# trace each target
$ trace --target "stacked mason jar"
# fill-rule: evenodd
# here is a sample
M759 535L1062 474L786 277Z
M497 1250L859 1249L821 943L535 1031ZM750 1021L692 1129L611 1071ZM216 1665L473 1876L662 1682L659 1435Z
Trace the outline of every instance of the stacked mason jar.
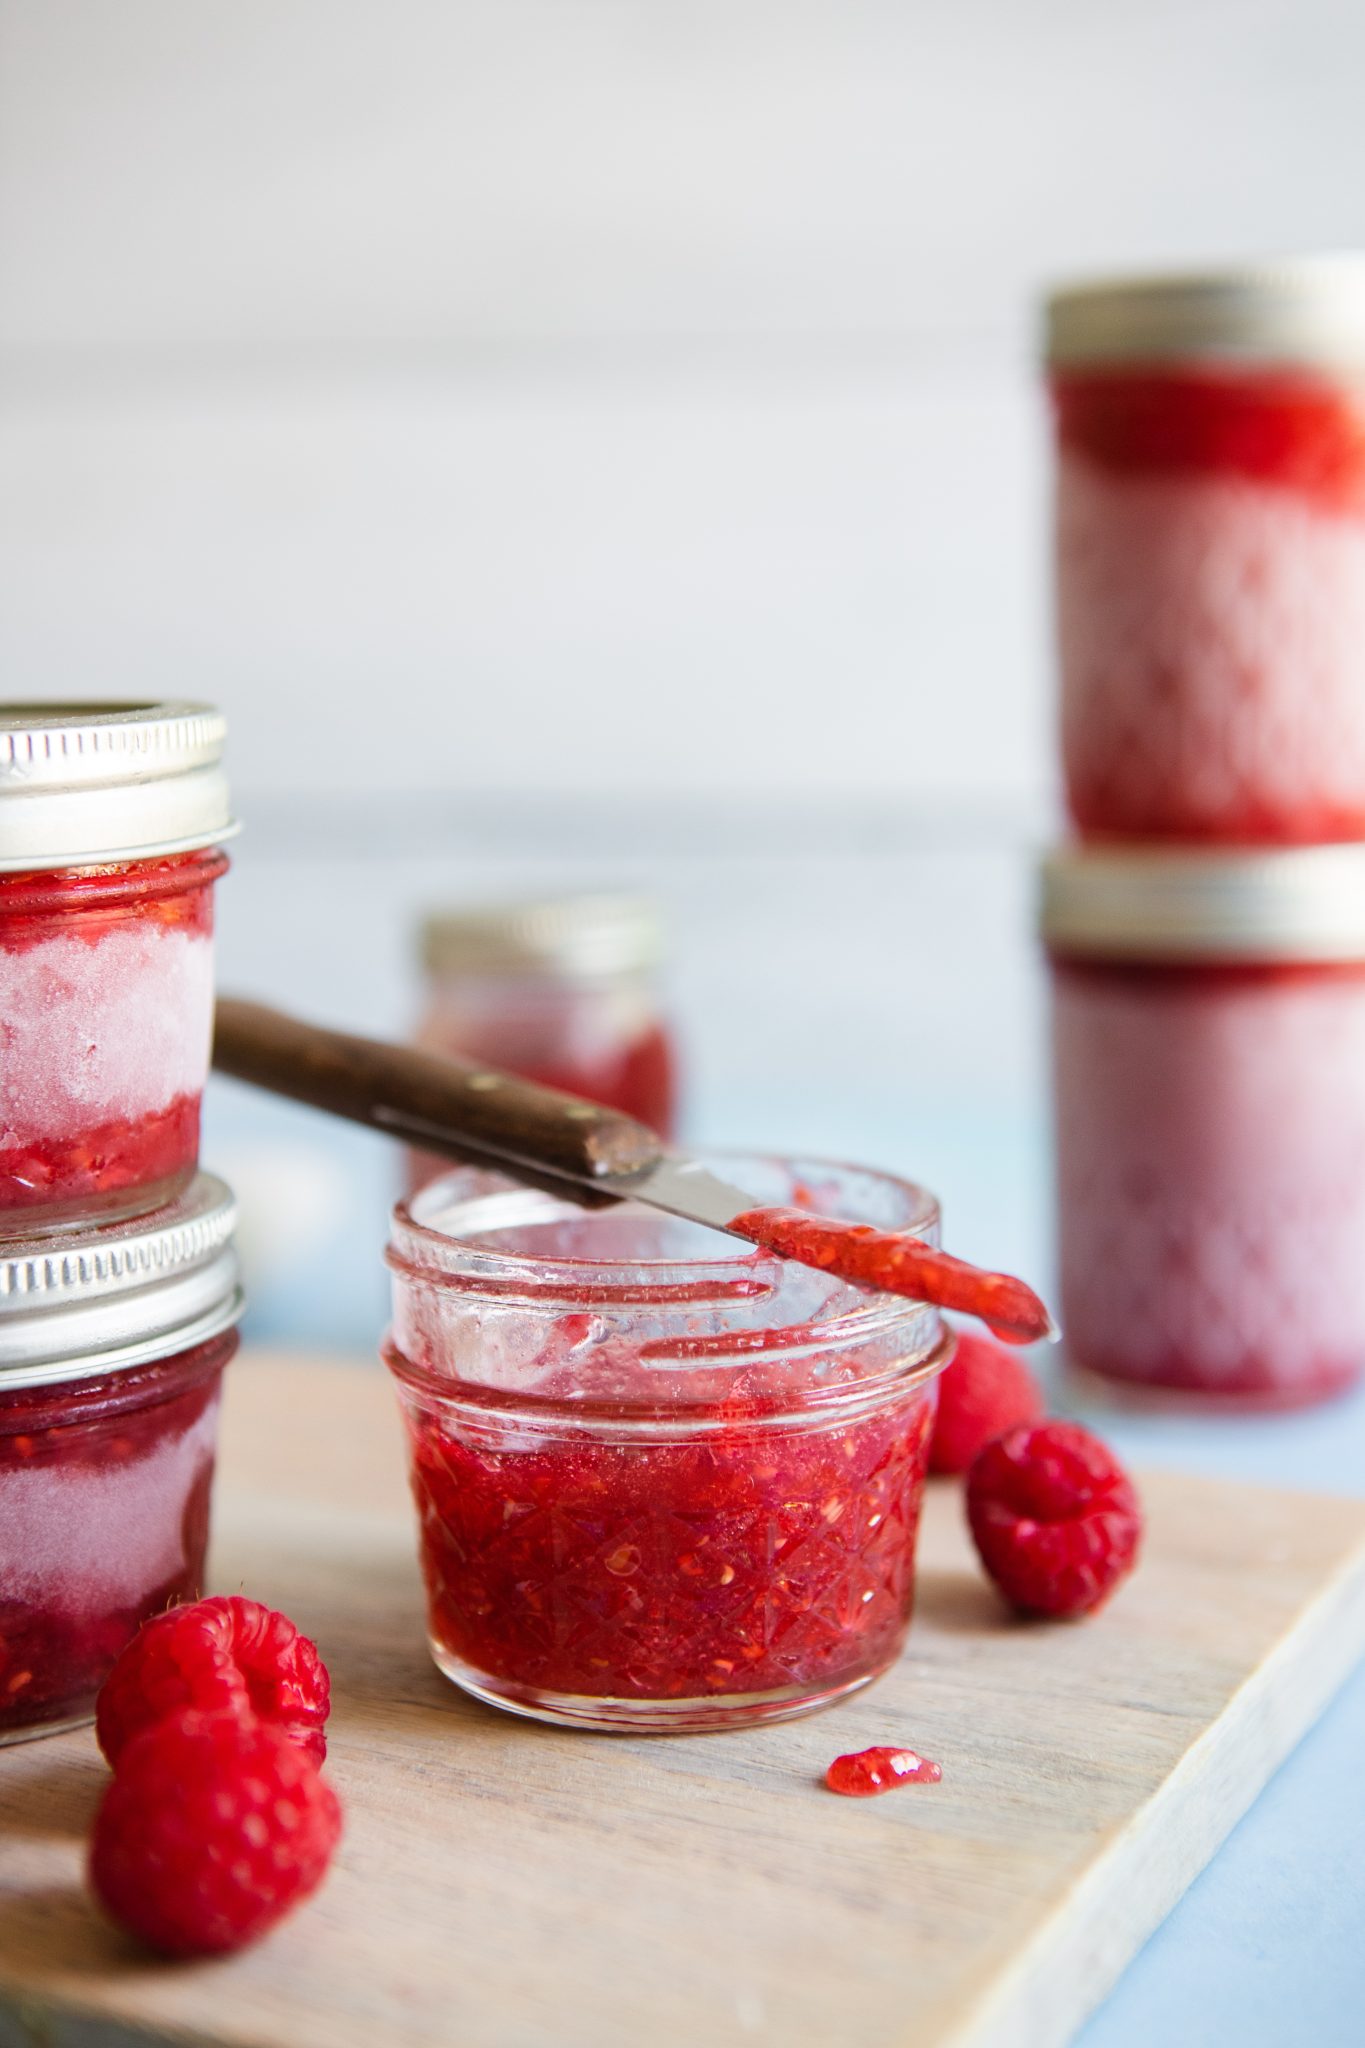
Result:
M1305 1403L1344 1388L1365 1371L1365 258L1343 257L1059 291L1048 304L1048 357L1057 446L1056 579L1066 791L1076 837L1044 863L1042 925L1052 964L1062 1319L1073 1362L1112 1381L1255 1406Z
M101 1681L123 1645L146 1617L201 1590L221 1372L233 1353L240 1303L229 1189L198 1169L200 1106L211 1046L213 894L232 827L221 760L225 722L209 705L0 704L0 1743L88 1719Z

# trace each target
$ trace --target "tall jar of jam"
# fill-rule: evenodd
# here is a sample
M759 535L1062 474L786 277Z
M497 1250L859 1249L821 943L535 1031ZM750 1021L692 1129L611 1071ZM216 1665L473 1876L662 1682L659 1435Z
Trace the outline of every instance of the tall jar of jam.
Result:
M1365 255L1299 261L1198 275L1085 285L1055 293L1048 308L1048 352L1057 447L1056 586L1066 787L1073 819L1085 834L1304 844L1365 835Z
M428 997L414 1039L423 1050L480 1060L623 1111L667 1137L674 1133L677 1055L658 986L662 947L658 915L650 902L630 895L596 894L539 902L476 907L429 916L421 934ZM444 1170L443 1160L418 1157L413 1161L412 1186Z
M232 1242L234 1203L222 1182L200 1175L176 1202L149 1219L70 1232L0 1252L0 1742L56 1731L91 1716L97 1691L118 1653L145 1619L202 1591L221 1375L235 1348L241 1301Z
M1058 853L1044 869L1043 927L1052 962L1061 1312L1070 1359L1082 1368L1131 1387L1185 1391L1227 1405L1291 1406L1343 1390L1365 1373L1365 845L1250 852L1093 848Z
M911 1615L915 1545L939 1373L952 1341L934 1309L861 1290L635 1204L585 1210L481 1170L459 1169L397 1209L390 1246L395 1315L386 1349L407 1427L433 1658L466 1691L517 1713L601 1730L676 1731L730 1727L804 1712L870 1682L900 1654ZM938 1240L938 1208L922 1189L866 1171L794 1162L726 1159L721 1170L764 1202L789 1203L805 1190L822 1210Z
M219 845L233 830L221 760L225 722L206 704L0 704L0 1237L47 1233L67 1220L143 1213L174 1197L194 1176L211 1033L213 886L227 865Z

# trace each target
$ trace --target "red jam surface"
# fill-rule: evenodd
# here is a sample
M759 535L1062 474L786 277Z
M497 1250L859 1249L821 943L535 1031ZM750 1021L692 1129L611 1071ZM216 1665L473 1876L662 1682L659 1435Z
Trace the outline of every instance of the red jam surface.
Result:
M920 1387L893 1405L835 1427L754 1428L741 1396L710 1412L725 1421L722 1430L687 1441L612 1440L605 1420L602 1440L518 1434L501 1443L485 1426L464 1429L405 1394L431 1633L439 1657L501 1695L531 1703L544 1694L642 1702L724 1701L741 1695L817 1701L883 1670L900 1649L911 1614L914 1552L934 1403L933 1387Z
M892 1293L978 1317L1005 1341L1027 1343L1051 1335L1053 1326L1046 1307L1032 1290L1013 1277L981 1270L909 1235L814 1215L800 1208L774 1207L750 1210L733 1218L727 1227L764 1249L870 1289Z
M0 1739L90 1715L99 1688L118 1654L145 1619L202 1591L220 1378L237 1341L230 1333L169 1360L75 1383L0 1391Z
M1085 1370L1132 1387L1172 1390L1243 1408L1291 1408L1336 1394L1365 1375L1365 966L1168 966L1055 960L1053 1013L1062 1319L1070 1358Z
M4 1059L0 1071L0 1210L41 1229L70 1216L138 1211L168 1199L192 1177L198 1154L201 1093L207 1068L212 1001L212 884L227 866L223 855L207 851L173 859L42 874L0 875L0 1015L4 1020Z
M841 1795L857 1797L873 1796L910 1783L939 1783L942 1777L941 1767L912 1751L877 1745L860 1752L841 1755L830 1764L824 1781L830 1790Z

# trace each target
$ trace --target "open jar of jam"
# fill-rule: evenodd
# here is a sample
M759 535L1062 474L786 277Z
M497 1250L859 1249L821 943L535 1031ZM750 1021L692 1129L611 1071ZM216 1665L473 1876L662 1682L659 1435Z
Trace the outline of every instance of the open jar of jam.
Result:
M211 1034L213 885L227 865L218 844L233 831L222 769L223 719L210 706L170 703L139 705L0 705L0 1236L44 1235L67 1220L143 1213L174 1197L194 1175Z
M414 1042L425 1051L480 1060L623 1111L668 1138L675 1124L676 1054L657 983L663 943L654 906L639 897L609 894L456 910L427 918L421 935L428 994ZM410 1187L444 1171L448 1162L420 1154L413 1159Z
M1131 1387L1185 1391L1226 1405L1285 1406L1310 1402L1346 1388L1365 1370L1365 845L1246 853L1099 848L1054 855L1044 871L1043 929L1052 959L1061 1314L1069 1356L1077 1366Z
M433 1657L443 1673L472 1694L518 1713L595 1729L707 1730L784 1717L819 1706L872 1680L899 1655L911 1615L915 1545L939 1372L953 1343L936 1311L900 1298L866 1293L713 1232L632 1204L585 1210L481 1170L459 1169L397 1209L388 1256L394 1276L394 1319L386 1349L407 1426ZM789 1203L807 1189L821 1209L937 1240L938 1208L923 1190L867 1171L775 1161L725 1160L724 1171L763 1202Z
M1065 777L1072 816L1085 833L1286 843L1365 837L1365 695L1359 661L1365 638L1365 256L1296 261L1201 275L1087 285L1055 293L1048 306L1048 355L1057 443L1056 582Z
M0 1742L56 1731L90 1717L99 1687L121 1649L145 1619L202 1591L221 1373L235 1350L241 1300L232 1243L234 1203L222 1182L200 1175L178 1201L145 1221L70 1232L0 1256Z

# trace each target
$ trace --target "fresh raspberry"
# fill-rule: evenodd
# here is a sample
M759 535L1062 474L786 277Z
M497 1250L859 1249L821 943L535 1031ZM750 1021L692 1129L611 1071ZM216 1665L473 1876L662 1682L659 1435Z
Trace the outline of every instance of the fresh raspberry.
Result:
M1022 1612L1054 1616L1076 1615L1098 1606L1134 1564L1141 1530L1141 1511L1135 1490L1120 1464L1104 1444L1076 1423L1058 1421L1015 1428L983 1449L971 1468L965 1493L972 1536L986 1570L1009 1601Z
M975 1331L958 1331L956 1355L939 1380L939 1406L930 1451L930 1471L957 1475L968 1471L980 1450L994 1438L1017 1425L1038 1419L1043 1414L1043 1397L1031 1373L1019 1355Z
M339 1838L340 1803L312 1760L282 1731L232 1707L209 1712L187 1709L130 1739L95 1819L89 1866L92 1888L112 1918L152 1947L176 1956L217 1954L237 1948L263 1933L320 1883Z
M244 1708L289 1736L317 1764L326 1756L324 1725L330 1706L330 1679L314 1645L284 1616L249 1599L217 1596L172 1609L146 1623L118 1657L98 1697L96 1735L107 1761L117 1767L126 1744L140 1731L183 1709Z

